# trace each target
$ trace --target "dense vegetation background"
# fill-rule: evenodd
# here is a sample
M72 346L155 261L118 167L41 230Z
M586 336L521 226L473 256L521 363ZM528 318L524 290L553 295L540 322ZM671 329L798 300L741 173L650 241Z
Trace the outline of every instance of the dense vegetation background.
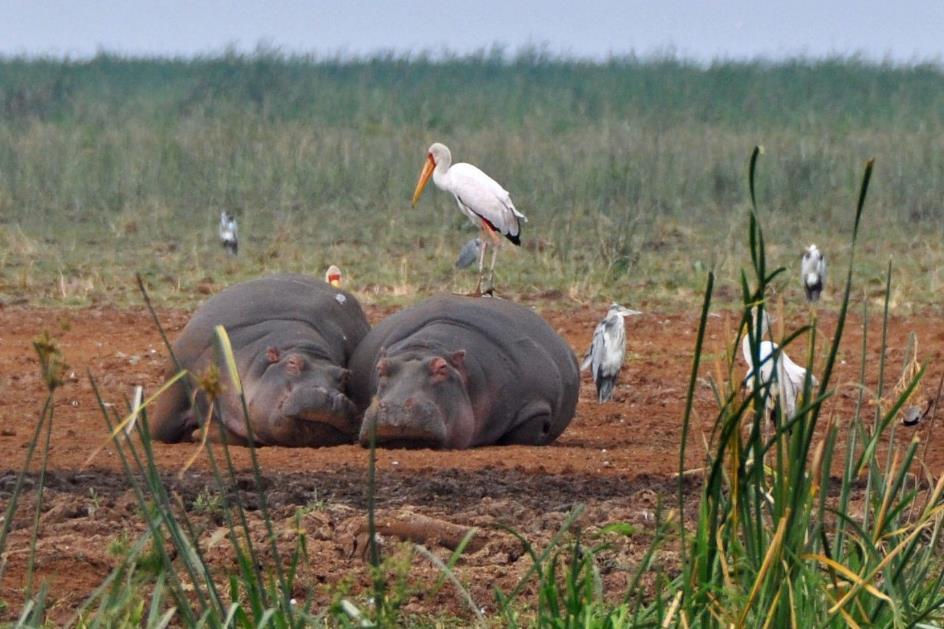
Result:
M497 54L439 60L387 56L357 61L290 57L264 52L186 60L125 58L106 54L84 61L0 59L0 298L71 303L135 299L131 271L142 271L164 302L192 302L199 284L221 284L275 269L320 272L332 261L342 266L357 289L382 299L421 292L470 289L475 279L452 270L455 252L474 232L447 195L430 189L415 210L408 203L426 148L433 140L449 144L456 160L477 164L511 191L517 206L528 215L523 250L501 256L498 283L508 292L686 305L703 287L705 269L716 268L723 287L745 263L746 161L753 144L766 147L757 182L773 263L796 267L802 247L815 241L833 262L841 262L864 159L877 158L859 270L880 294L888 256L903 270L893 302L917 305L932 304L942 284L944 192L944 72L937 66L883 66L850 59L715 63L706 67L676 59L621 58L594 65L527 52L513 58ZM220 209L236 212L243 238L239 262L226 260L215 239ZM795 291L793 273L782 287Z

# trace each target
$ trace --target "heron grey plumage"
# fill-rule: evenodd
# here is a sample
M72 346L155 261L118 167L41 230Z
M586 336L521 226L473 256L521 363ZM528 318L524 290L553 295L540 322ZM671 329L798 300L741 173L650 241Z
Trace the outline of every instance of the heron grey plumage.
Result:
M219 232L219 236L222 246L226 249L228 253L235 256L238 252L238 228L235 216L223 210L220 215Z
M624 360L626 345L625 323L623 319L627 316L640 315L641 312L612 303L604 319L595 328L592 341L581 364L581 370L591 368L591 374L597 389L599 404L611 400L616 381Z
M825 280L826 268L825 256L819 251L815 244L811 244L804 252L802 257L801 264L802 283L808 302L817 302L822 292Z
M482 245L482 241L480 237L475 237L466 242L461 249L454 267L462 269L472 266L480 257Z

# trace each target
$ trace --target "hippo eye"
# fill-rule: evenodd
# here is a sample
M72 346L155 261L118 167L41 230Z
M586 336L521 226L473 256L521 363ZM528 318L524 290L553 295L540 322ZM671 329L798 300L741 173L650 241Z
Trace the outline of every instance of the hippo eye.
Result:
M285 369L290 373L300 373L304 368L305 364L304 360L300 357L296 355L292 355L286 359L285 364Z

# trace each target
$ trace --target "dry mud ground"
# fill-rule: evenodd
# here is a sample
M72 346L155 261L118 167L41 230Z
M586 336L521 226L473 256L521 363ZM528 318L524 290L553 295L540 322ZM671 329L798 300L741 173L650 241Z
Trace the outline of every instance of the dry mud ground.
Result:
M629 320L629 357L613 403L597 406L592 383L585 373L576 419L558 441L550 447L489 447L469 451L383 450L378 453L380 520L419 514L443 523L482 527L479 544L461 559L458 572L478 606L494 609L493 586L509 591L531 565L521 548L493 525L503 522L516 528L539 547L548 541L577 503L587 507L578 524L589 535L610 521L633 522L635 534L617 538L600 560L606 592L615 599L624 593L629 574L653 537L653 515L661 498L674 508L682 414L698 322L695 314L649 314ZM108 402L122 404L136 383L152 391L160 383L164 352L158 332L145 311L102 308L71 310L8 307L0 309L0 501L6 506L45 396L31 340L45 328L58 340L70 369L70 380L58 391L38 554L38 576L50 583L51 619L64 622L117 562L114 540L135 538L145 528L113 447L106 447L86 466L88 455L105 440L105 428L86 373L95 377ZM313 585L320 604L347 586L356 594L369 583L362 552L367 451L356 445L321 449L262 448L259 457L282 551L288 553L298 532L292 516L301 508L309 558L299 578L299 596ZM209 558L221 575L234 568L228 544L211 542L223 521L218 512L204 507L212 481L204 454L184 476L176 474L194 445L156 445L155 454L169 485L194 516ZM922 395L936 392L944 343L944 323L933 317L894 318L890 326L886 385L892 387L900 374L908 333L917 332L923 362L929 366ZM723 348L730 346L736 324L729 313L711 317L686 468L699 467L715 414L712 394L703 378L716 373ZM11 619L21 603L34 501L28 491L18 511L8 547L8 563L0 586L1 618ZM827 411L841 422L851 416L856 400L862 338L861 320L850 317L834 382L841 383ZM431 594L426 588L438 574L424 558L413 557L406 612L468 616L469 611L449 586ZM536 302L537 309L581 355L602 312L600 308L566 307ZM877 377L880 321L874 317L869 330L868 382L873 388ZM935 474L944 470L944 445L932 434L925 462ZM185 325L189 312L165 311L158 313L171 338ZM242 490L252 487L247 451L236 452ZM669 575L679 566L671 542L656 560ZM687 521L698 493L697 473L686 480ZM820 343L835 330L835 315L822 315ZM443 558L450 552L434 539L424 540ZM251 509L258 509L258 497L250 490L243 494ZM369 316L374 323L390 311L370 307ZM264 539L260 520L253 514L253 532ZM926 439L932 425L926 421L916 432ZM392 541L387 541L387 553L405 552Z

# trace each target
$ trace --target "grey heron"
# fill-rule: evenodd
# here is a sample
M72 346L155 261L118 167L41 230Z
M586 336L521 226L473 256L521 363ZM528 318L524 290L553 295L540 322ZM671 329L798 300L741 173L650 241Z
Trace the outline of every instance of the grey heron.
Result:
M625 317L643 314L639 311L626 308L619 304L613 302L604 318L595 329L592 340L581 365L581 370L591 367L591 374L597 389L599 404L611 400L616 381L624 360L626 346Z
M819 251L815 244L811 244L804 252L802 256L801 265L802 283L808 302L814 302L818 301L824 286L826 270L826 264L824 255Z
M516 209L507 190L478 168L468 163L452 163L451 151L442 143L435 143L430 146L412 198L412 206L416 205L431 176L437 188L453 194L461 212L467 216L489 238L482 238L479 259L479 278L476 291L480 293L484 274L484 259L488 246L492 246L492 256L489 274L489 284L493 282L497 248L502 243L501 235L519 247L521 222L527 222L526 216Z
M226 249L228 253L235 256L238 252L238 228L235 216L226 211L222 211L220 216L219 231L219 236L222 246Z
M454 267L462 269L469 267L479 258L483 244L481 238L475 237L466 242L461 249Z
M932 405L929 399L926 410L917 405L911 405L904 410L902 417L902 424L909 427L916 426L930 411Z
M760 374L759 386L773 419L778 403L787 421L794 416L796 412L798 398L803 389L807 370L794 362L772 341L762 340L771 325L766 309L760 322L755 308L750 313L754 321L754 329L759 341L759 369L754 365L753 360L750 334L745 334L742 340L742 354L749 368L743 382L743 388L753 392L755 372ZM810 378L813 386L819 384L814 376Z

